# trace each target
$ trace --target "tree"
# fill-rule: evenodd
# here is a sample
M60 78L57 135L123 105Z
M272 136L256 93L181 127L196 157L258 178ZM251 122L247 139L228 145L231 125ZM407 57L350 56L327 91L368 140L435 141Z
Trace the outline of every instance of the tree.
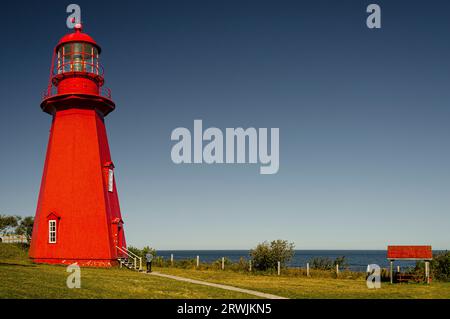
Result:
M29 216L24 218L19 221L18 225L15 230L16 234L21 235L25 235L29 241L31 239L34 222L34 218Z
M255 248L250 251L250 256L251 256L254 268L263 271L272 269L276 269L278 261L282 265L280 266L285 267L289 263L294 255L294 243L290 243L286 240L275 240L270 243L266 242L261 243Z
M18 222L20 219L20 217L14 216L12 216L0 215L0 233L6 233L12 231L12 229L18 226Z

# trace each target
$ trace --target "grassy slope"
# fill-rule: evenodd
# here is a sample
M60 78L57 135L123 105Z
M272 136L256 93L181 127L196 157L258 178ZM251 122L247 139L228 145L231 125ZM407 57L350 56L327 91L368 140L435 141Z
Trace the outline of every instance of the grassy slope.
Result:
M27 257L26 252L13 245L0 244L0 298L175 298L253 298L248 295L214 288L180 282L141 274L125 269L107 269L81 268L81 289L67 289L66 281L68 274L64 266L37 265L30 262Z
M202 271L171 268L156 268L159 272L212 282L232 285L237 287L251 289L274 294L291 298L391 298L450 298L450 283L434 282L428 286L424 284L399 284L391 285L388 283L382 283L381 289L373 290L369 290L366 285L364 279L345 279L323 278L316 278L277 276L248 275L230 271L200 270Z

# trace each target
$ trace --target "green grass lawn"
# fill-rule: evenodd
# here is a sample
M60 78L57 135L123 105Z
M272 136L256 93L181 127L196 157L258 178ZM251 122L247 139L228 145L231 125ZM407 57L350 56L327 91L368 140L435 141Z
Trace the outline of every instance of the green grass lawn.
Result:
M295 276L255 275L230 271L212 270L179 269L175 268L157 268L154 270L165 274L169 274L217 283L231 285L237 287L255 290L291 298L358 298L356 299L367 298L379 299L416 298L425 299L434 298L450 298L450 283L434 282L430 285L422 284L396 284L382 283L381 289L368 289L364 278L356 279L312 278Z
M69 289L66 285L68 274L65 266L57 266L32 264L28 259L26 252L13 245L0 244L0 298L40 298L44 299L51 298L152 298L173 299L180 298L184 299L197 298L201 299L206 298L254 298L253 296L215 288L180 282L173 280L151 276L125 269L111 268L113 269L87 268L81 268L81 289Z
M121 269L81 268L81 289L68 289L66 285L67 274L65 266L61 266L34 264L30 262L25 251L13 245L0 244L0 298L157 298L170 299L180 298L184 299L199 298L255 298L250 295L157 277L131 271L127 269ZM420 284L394 284L382 283L382 288L377 290L368 290L363 278L355 279L350 279L326 277L283 276L269 275L259 275L229 271L167 268L154 268L161 273L201 280L269 293L290 298L445 298L450 298L450 283L434 282L430 285Z

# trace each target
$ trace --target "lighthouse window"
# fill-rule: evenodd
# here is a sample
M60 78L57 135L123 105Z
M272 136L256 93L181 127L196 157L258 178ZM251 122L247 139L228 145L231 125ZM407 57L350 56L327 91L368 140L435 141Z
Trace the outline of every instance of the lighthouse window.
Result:
M86 72L93 73L94 73L93 62L94 62L93 59L93 49L92 45L86 44L84 49L85 53L85 62Z
M113 190L114 174L113 169L109 169L108 174L108 190L109 192L113 192Z
M49 243L56 243L56 220L49 220Z
M71 60L72 54L72 44L67 44L62 47L62 55L63 59L62 68L62 72L70 72L72 68Z
M99 74L98 56L98 52L97 48L90 44L86 43L76 43L68 43L60 47L58 51L57 72L59 74L66 72L85 72Z
M92 60L94 71L93 73L99 74L99 63L98 59L99 55L98 53L98 49L94 47L93 50L93 58Z
M79 72L83 71L82 57L83 51L83 44L81 43L74 43L73 65L73 69L74 71Z

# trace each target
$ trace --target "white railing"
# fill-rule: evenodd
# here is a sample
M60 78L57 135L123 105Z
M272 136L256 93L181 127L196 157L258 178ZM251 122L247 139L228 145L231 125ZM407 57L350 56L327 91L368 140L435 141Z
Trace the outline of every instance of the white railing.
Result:
M127 259L126 257L127 260L132 260L133 262L133 268L136 269L137 269L137 258L128 253L123 247L116 246L117 249L121 252L126 255ZM124 263L123 259L119 258L121 265L121 267Z
M142 271L142 258L138 256L132 252L127 249L128 248L116 246L116 248L127 256L129 260L130 259L133 260L134 268L136 270ZM122 267L123 261L119 259L119 260ZM139 269L138 266L138 259L139 261Z
M142 258L138 256L132 252L127 249L128 248L122 247L127 253L132 255L135 259L135 262L137 258L139 261L139 269L141 272L142 268ZM137 266L137 263L136 264Z

